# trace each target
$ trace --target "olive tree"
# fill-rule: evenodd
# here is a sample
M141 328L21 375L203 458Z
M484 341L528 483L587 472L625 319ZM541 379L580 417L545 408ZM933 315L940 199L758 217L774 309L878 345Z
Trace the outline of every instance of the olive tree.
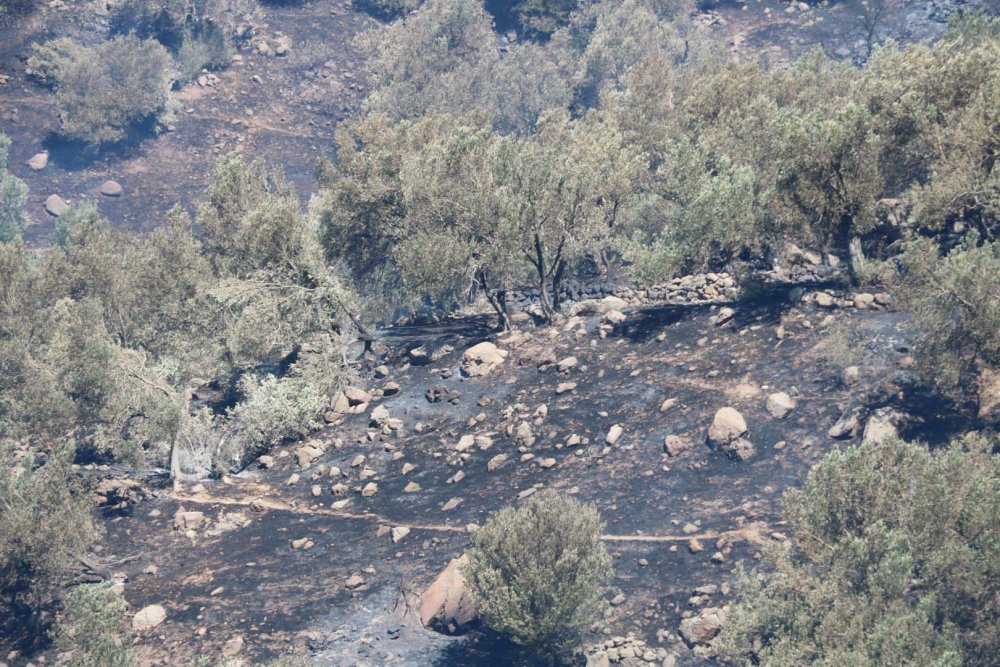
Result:
M774 544L764 552L763 566L754 573L741 575L739 596L715 645L720 657L730 664L789 665L795 664L934 665L993 665L1000 659L1000 535L1000 460L990 439L971 434L938 451L892 439L879 443L866 443L830 453L811 471L804 487L786 492L783 514L792 533L787 545Z
M365 104L367 111L387 114L397 120L415 118L429 112L458 115L473 112L485 113L498 129L508 132L529 132L544 109L565 106L569 101L569 89L548 49L530 42L508 45L501 54L491 17L480 0L430 0L420 8L394 23L368 31L359 37L360 46L368 55L367 65L373 89Z

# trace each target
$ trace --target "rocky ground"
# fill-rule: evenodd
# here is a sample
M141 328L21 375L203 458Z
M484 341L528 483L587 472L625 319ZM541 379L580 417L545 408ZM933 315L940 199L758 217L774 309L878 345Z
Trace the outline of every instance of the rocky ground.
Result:
M194 655L234 654L252 661L294 651L325 665L503 665L511 648L477 632L452 638L422 626L462 626L468 619L458 590L447 604L420 595L469 542L470 533L493 512L548 487L596 504L606 524L604 538L616 565L610 612L588 637L590 665L697 664L727 609L736 562L752 562L766 543L785 539L779 513L781 493L802 481L809 467L835 446L897 430L935 440L948 435L948 422L921 422L909 388L908 326L883 294L850 294L799 288L778 290L757 302L725 306L648 304L631 308L613 297L574 305L578 314L552 327L536 327L522 315L516 331L498 337L481 317L388 329L381 334L389 355L331 403L326 426L307 441L281 446L238 475L170 487L163 482L104 481L97 491L105 501L106 533L92 559L121 584L138 620L133 622L145 665L178 665Z

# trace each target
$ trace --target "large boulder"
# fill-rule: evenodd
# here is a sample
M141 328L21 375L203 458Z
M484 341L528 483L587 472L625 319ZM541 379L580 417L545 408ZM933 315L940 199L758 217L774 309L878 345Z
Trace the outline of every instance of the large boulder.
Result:
M468 563L468 558L464 553L461 557L453 559L421 596L420 601L421 622L426 627L447 634L459 634L469 629L477 617L477 610L467 588L466 581L460 569Z
M865 426L862 439L874 443L880 443L888 439L898 437L900 429L907 421L907 415L892 408L881 408L873 411Z
M720 448L742 437L748 430L744 417L735 409L731 407L725 407L716 412L708 434L709 443L715 447Z
M679 632L685 643L690 647L707 644L718 635L725 622L726 614L722 609L709 607L702 610L698 615L683 620L680 625Z
M479 377L486 376L501 365L508 355L508 351L501 349L489 342L482 342L466 350L463 356L461 368L462 373L468 377Z
M742 415L732 407L724 407L717 412L708 433L708 444L718 450L724 452L732 459L743 461L755 455L757 450L752 442L743 437L747 432L747 424Z
M143 608L135 614L132 620L132 629L137 632L143 632L159 626L166 619L166 610L160 605L154 604Z
M69 206L65 200L56 194L51 194L45 201L44 208L48 214L54 217L59 217L64 214L69 208Z
M766 409L771 416L777 419L783 419L795 408L796 404L794 400L786 392L777 392L769 395L766 401Z

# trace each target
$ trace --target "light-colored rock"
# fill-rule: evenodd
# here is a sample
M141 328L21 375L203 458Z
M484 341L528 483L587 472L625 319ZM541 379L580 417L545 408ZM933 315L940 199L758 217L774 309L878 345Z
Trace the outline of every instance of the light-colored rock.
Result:
M306 445L296 450L296 460L299 467L306 468L323 455L323 450L322 450L311 445Z
M114 198L121 197L123 193L123 189L121 185L115 181L111 180L107 180L100 185L100 194L106 197Z
M566 372L574 368L578 365L578 359L574 356L570 356L558 362L557 367L558 372Z
M33 171L41 171L47 166L49 159L49 154L47 150L33 155L27 162L27 166Z
M145 607L140 610L133 616L132 623L132 629L137 632L143 632L159 626L166 619L166 611L164 607L158 604L154 604Z
M796 403L786 392L777 392L769 395L766 401L766 409L771 416L777 419L783 419L796 407Z
M476 618L477 612L476 607L468 591L465 579L461 570L468 562L468 557L464 555L451 561L428 588L422 594L420 600L420 614L422 625L449 634L455 634L466 630Z
M406 537L410 532L410 528L405 526L398 526L391 529L391 539L393 543L397 543Z
M205 522L205 514L200 511L185 511L182 509L176 512L173 519L173 526L175 530L195 530L202 526Z
M694 445L693 441L685 437L672 434L665 437L664 450L669 456L674 457L678 456L690 450Z
M907 422L907 415L892 408L881 408L874 411L869 418L865 426L862 439L874 443L881 443L888 439L898 437L900 428Z
M708 436L710 443L714 446L721 447L743 436L748 430L744 417L735 409L731 407L724 407L717 412L709 429Z
M347 387L343 392L350 406L354 407L362 404L366 404L371 402L373 398L370 393L361 389L354 387Z
M613 445L618 442L624 431L622 426L618 424L614 424L609 430L605 438L605 442L609 445Z
M682 638L689 647L707 644L719 634L725 622L726 614L721 608L710 607L702 610L697 616L685 619L681 622L679 631Z
M861 422L866 412L864 408L860 407L852 407L845 410L839 419L827 432L829 437L836 439L844 439L856 437L861 430Z
M237 636L230 638L224 645L221 652L223 656L230 657L237 655L242 651L244 644L244 640L242 636L237 635Z
M380 427L386 424L390 418L389 410L383 405L379 405L372 410L370 417L371 426Z
M45 201L44 207L47 213L54 217L59 217L64 214L69 208L69 206L65 200L56 194L51 194Z
M628 307L628 303L624 300L610 294L599 301L597 307L597 312L600 314L606 314L613 311L621 311Z
M875 296L868 293L859 293L854 295L853 302L854 307L860 310L868 309L875 301Z
M577 388L577 382L565 382L559 384L556 389L557 396L559 395L573 391Z
M368 482L363 488L361 493L363 497L371 497L375 495L378 491L378 485L373 482Z
M608 324L617 325L626 321L627 317L624 313L618 310L611 310L604 314L602 318L602 321Z
M461 366L462 373L468 377L484 377L500 366L508 355L508 351L500 349L492 343L485 341L465 350Z
M823 308L833 308L836 304L835 300L832 295L826 292L817 292L814 296L814 302L819 306Z
M475 446L475 435L467 434L460 438L459 442L454 447L455 451L460 453L465 452L471 449Z

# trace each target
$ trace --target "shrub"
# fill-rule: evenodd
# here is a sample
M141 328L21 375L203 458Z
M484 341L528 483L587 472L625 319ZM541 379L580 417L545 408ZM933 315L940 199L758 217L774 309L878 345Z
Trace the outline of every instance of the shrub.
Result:
M364 11L384 20L392 20L420 6L423 0L353 0L352 5L359 10Z
M571 14L581 5L581 0L515 0L512 4L512 12L522 29L527 35L535 37L547 37L560 27L567 23ZM584 2L592 2L592 0L584 0Z
M811 472L803 488L786 493L783 513L793 532L787 545L775 545L765 552L764 569L741 577L740 595L717 642L718 655L733 663L765 666L819 664L888 666L901 664L955 666L996 665L1000 659L1000 456L991 452L996 443L972 434L938 451L896 440L862 444L828 454Z
M76 587L65 597L63 614L53 634L57 647L70 655L64 664L68 667L136 667L138 663L137 657L129 645L131 639L128 632L122 627L127 608L126 602L116 590L107 584L90 584Z
M0 243L7 243L19 237L26 225L26 219L24 209L27 199L28 189L23 181L10 174L7 170L9 156L10 140L6 135L0 133Z
M220 32L216 30L206 30L198 33L186 33L182 39L176 56L182 80L187 81L194 78L204 69L219 69L228 64L232 55L232 48L228 39Z
M603 589L613 575L611 560L600 539L602 527L597 510L568 497L549 492L532 497L518 508L505 508L495 515L475 535L464 572L483 623L537 654L539 660L556 661L567 657L577 648L589 626L601 617L605 604L602 599Z
M56 106L60 114L62 134L69 138L96 145L121 141L136 126L167 111L169 95L171 59L166 50L154 40L141 40L131 35L116 38L93 47L80 46L65 38L34 47L28 64L35 76L53 86Z
M30 454L17 459L14 450L0 438L0 608L2 616L16 623L47 602L53 587L62 574L71 556L83 552L94 535L89 503L71 469L71 450L57 449L43 464Z
M143 38L154 38L171 48L179 47L185 38L214 32L222 36L227 42L246 33L248 18L252 18L258 10L254 0L125 0L118 7L112 20L112 31L123 34L134 33Z
M969 234L955 247L942 256L935 241L923 238L912 239L900 259L901 269L893 287L894 294L899 304L910 313L922 335L917 352L918 365L924 375L939 391L975 399L976 381L984 371L1000 368L1000 301L996 298L1000 291L1000 242L983 242L975 232Z

